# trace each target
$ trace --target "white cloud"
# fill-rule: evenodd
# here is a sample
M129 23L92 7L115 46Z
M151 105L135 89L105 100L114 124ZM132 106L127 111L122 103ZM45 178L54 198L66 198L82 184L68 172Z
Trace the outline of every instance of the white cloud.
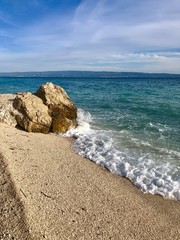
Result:
M180 5L177 0L173 0L170 2L166 0L162 1L149 0L145 1L140 1L128 0L127 1L119 0L110 1L106 0L87 0L82 2L70 15L64 15L51 13L47 16L29 25L19 27L15 30L7 32L0 30L0 36L8 34L10 44L5 48L0 49L0 59L3 62L0 67L0 71L11 71L8 66L9 62L14 71L74 69L128 71L146 71L151 72L156 71L165 72L180 72L180 64L179 51L171 51L171 49L179 49L180 37L180 33L179 29L180 23L180 16L178 13L180 9Z

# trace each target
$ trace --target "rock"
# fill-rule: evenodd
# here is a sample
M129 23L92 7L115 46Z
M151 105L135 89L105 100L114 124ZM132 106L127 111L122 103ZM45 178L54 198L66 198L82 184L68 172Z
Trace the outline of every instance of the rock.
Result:
M48 106L49 110L49 113L52 118L52 131L55 132L65 132L68 130L77 126L77 120L76 122L77 114L77 109L75 105L74 105L72 101L67 94L64 89L51 83L47 83L43 85L42 85L35 94L37 96L42 99L44 104Z
M51 83L47 83L42 86L39 89L34 95L31 93L17 93L16 95L8 94L0 94L0 122L2 122L12 126L20 125L21 127L30 132L38 132L47 133L51 131L58 133L59 132L65 132L68 130L77 126L77 120L76 122L77 114L77 109L70 98L68 96L64 89Z
M17 123L23 128L29 132L37 132L48 133L50 129L52 121L51 117L48 113L48 107L44 105L42 100L36 96L28 92L26 93L18 93L13 103L14 108L18 110L19 112L16 116Z
M2 123L6 123L7 125L15 127L17 124L17 120L16 122L15 116L18 112L18 111L14 109L13 104L14 98L17 96L13 94L1 94L0 97L0 122Z

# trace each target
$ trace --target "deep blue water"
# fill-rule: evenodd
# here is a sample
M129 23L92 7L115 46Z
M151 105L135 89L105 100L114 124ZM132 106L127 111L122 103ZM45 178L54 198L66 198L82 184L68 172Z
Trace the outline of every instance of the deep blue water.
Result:
M147 77L125 78L24 78L0 78L0 93L14 93L24 91L35 92L44 82L52 82L63 87L79 109L79 119L81 128L71 133L77 135L78 139L73 144L74 149L80 154L87 157L93 161L106 167L111 171L128 178L138 187L144 192L157 193L169 198L180 199L180 77L169 76L157 77L157 78L147 75Z

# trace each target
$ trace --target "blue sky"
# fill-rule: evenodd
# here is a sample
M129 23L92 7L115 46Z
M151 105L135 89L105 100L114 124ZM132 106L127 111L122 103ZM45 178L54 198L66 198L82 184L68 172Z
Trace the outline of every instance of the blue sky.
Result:
M180 0L70 0L33 0L29 1L19 0L0 0L0 72L27 71L73 70L118 71L166 72L173 73L180 73Z

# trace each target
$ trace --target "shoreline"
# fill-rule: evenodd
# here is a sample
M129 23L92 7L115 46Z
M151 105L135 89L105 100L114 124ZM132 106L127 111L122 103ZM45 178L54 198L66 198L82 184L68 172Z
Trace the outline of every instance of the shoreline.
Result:
M180 237L180 202L174 200L164 199L160 196L156 195L144 194L138 189L128 180L112 173L90 161L76 154L71 148L71 140L52 134L29 133L0 123L0 152L3 157L3 161L9 174L7 179L12 182L14 191L13 195L21 207L21 213L26 232L18 232L19 236L17 237L15 232L13 233L11 225L8 225L11 219L6 216L5 220L1 217L0 221L11 228L4 227L5 234L14 234L14 239L31 239L109 239L179 239ZM10 199L6 191L1 190L6 199ZM22 224L17 217L17 226ZM12 209L7 207L9 212L12 214ZM15 212L19 210L14 208Z

